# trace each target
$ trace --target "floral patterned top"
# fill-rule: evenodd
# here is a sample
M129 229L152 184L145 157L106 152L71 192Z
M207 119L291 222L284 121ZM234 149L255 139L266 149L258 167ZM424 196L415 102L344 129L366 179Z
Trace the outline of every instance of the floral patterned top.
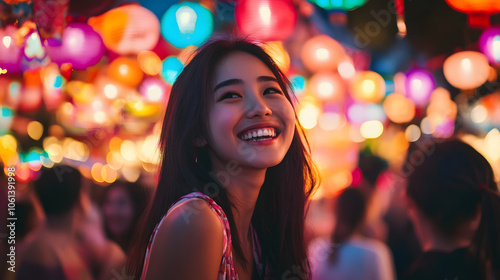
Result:
M239 279L233 263L233 259L231 237L230 227L226 215L220 206L212 199L208 196L200 192L193 192L182 197L170 207L167 213L162 218L153 231L149 241L145 257L142 273L140 279L145 280L146 272L148 267L150 252L156 233L167 214L177 205L185 201L193 199L203 199L208 203L212 211L219 217L224 229L224 243L223 254L219 270L218 280L235 280ZM255 263L258 269L259 275L262 270L262 265L257 261L260 259L261 249L255 232L251 226L254 243L254 254Z

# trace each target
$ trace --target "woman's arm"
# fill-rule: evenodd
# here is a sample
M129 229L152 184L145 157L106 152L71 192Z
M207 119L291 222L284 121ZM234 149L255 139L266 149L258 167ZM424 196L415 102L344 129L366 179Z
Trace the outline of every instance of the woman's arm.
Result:
M189 280L210 279L217 280L218 273L223 253L223 246L224 238L222 225L219 219L206 202L198 199L184 202L175 207L165 218L158 230L152 248L146 278L147 280L170 279Z

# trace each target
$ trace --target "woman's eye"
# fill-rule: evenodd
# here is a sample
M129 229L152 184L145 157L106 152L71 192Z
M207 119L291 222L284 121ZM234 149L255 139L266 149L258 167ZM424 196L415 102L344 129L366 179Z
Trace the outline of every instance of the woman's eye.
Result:
M232 99L236 98L241 97L241 95L237 93L233 92L226 92L228 93L224 93L220 98L219 101L221 101L227 99Z
M272 94L276 93L278 94L282 94L282 91L276 88L272 87L268 88L264 91L264 94Z

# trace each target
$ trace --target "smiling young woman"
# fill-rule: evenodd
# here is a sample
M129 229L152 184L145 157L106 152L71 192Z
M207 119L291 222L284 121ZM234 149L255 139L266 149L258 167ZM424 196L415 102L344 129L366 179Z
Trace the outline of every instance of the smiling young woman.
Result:
M127 267L129 274L146 279L280 279L283 275L297 273L308 279L310 271L303 237L305 205L316 185L316 171L311 161L308 147L292 105L289 81L272 60L258 45L239 39L220 39L208 43L200 49L176 80L173 86L163 123L160 144L162 155L159 181L153 201L143 217Z

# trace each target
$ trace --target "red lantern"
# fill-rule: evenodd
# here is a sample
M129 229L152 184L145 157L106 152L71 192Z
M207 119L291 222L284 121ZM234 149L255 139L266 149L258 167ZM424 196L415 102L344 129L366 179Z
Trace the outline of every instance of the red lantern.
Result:
M285 40L291 35L295 27L297 19L297 12L291 0L242 0L237 3L235 9L235 18L237 26L242 33L256 39L263 41Z
M500 1L496 0L446 0L447 3L454 9L460 12L468 14L468 19L470 27L481 28L486 28L490 26L490 19L491 15L500 12Z

